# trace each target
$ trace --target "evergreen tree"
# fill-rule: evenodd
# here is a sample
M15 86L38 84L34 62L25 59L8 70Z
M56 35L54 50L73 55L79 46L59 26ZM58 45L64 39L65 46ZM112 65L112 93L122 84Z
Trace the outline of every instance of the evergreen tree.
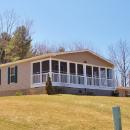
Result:
M31 37L29 33L29 31L26 27L22 25L22 26L17 27L12 37L12 38L9 43L8 47L6 48L7 58L7 59L11 59L9 60L14 61L26 58L30 56L31 54L31 41L32 41Z
M0 34L0 64L8 62L6 56L6 48L7 48L9 43L11 39L11 37L8 33L4 32Z
M49 75L49 73L47 78L46 85L46 91L48 95L51 95L55 93L54 89L52 85L51 79Z

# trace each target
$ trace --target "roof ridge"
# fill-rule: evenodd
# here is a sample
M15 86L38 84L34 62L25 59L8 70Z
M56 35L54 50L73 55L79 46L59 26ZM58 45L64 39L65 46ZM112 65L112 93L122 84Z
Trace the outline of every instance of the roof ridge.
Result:
M16 61L3 64L0 65L0 67L11 65L19 63L21 63L33 60L40 58L45 58L59 55L73 53L85 52L89 52L94 55L100 58L101 59L102 59L107 62L113 65L114 65L111 61L102 56L95 52L89 49L84 49L82 50L69 51L61 52L56 52L46 53L41 55L35 56L28 58L20 60L18 60Z

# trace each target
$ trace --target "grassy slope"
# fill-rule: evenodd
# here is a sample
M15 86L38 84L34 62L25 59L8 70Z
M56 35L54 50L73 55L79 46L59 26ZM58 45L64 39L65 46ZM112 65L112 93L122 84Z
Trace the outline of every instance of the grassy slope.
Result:
M119 105L121 106L123 122L123 129L126 130L130 130L130 98L98 97L81 96L63 95L48 96L46 95L40 95L38 96L33 96L1 97L0 100L0 130L113 130L112 115L111 109L113 105Z

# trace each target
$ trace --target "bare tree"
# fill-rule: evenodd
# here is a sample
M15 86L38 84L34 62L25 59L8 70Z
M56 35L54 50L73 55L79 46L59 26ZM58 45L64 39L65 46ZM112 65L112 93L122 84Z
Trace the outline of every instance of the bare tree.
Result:
M33 54L36 55L40 55L52 52L52 50L49 46L49 44L47 44L46 40L45 42L37 43L35 43L32 50L33 50Z
M10 35L11 35L13 30L16 26L18 22L18 17L17 17L15 12L13 11L15 10L10 10L12 11L7 11L2 14L0 14L0 33L6 32L7 33Z
M32 50L33 50L33 54L36 55L40 55L48 53L57 52L65 52L66 50L65 46L62 42L62 44L52 43L56 45L54 46L53 44L53 46L48 42L50 41L42 41L44 42L39 42L35 43Z
M118 44L115 45L117 46L112 46L109 48L110 54L110 58L116 66L121 77L121 84L124 88L125 87L128 85L128 74L130 67L130 48L127 41L126 40L124 41L120 40Z
M85 50L89 49L89 50L93 51L98 54L101 54L101 50L100 52L96 47L95 49L92 45L92 43L90 40L89 42L83 41L76 41L78 42L74 42L68 47L69 49L68 50L73 51L77 50L75 51ZM102 53L102 55L103 55L103 54Z
M79 50L87 49L88 48L88 44L86 42L76 41L78 42L74 42L69 46L69 50L73 51L76 50L78 51Z

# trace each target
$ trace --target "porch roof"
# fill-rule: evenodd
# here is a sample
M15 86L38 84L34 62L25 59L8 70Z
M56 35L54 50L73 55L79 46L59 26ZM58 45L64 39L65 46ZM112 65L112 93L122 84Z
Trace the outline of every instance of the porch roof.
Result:
M56 55L61 55L75 53L84 52L88 52L97 57L112 65L113 67L114 65L111 61L96 53L88 49L84 49L86 50L74 51L68 51L64 52L50 53L45 54L37 56L32 57L30 58L19 60L14 62L10 62L5 64L1 64L0 67L10 66L11 65L18 64L31 61L35 61L36 60L48 58L58 56Z

